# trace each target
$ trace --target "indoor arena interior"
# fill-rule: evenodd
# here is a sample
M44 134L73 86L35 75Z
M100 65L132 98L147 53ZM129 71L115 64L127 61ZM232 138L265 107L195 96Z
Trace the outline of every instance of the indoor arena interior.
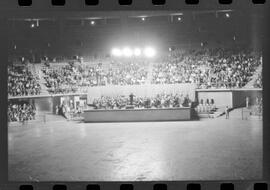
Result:
M48 18L41 15L10 18L8 26L9 35L7 92L8 96L7 116L8 140L8 173L10 181L128 181L183 180L245 180L262 178L263 150L263 95L262 74L263 66L262 43L263 37L261 32L260 13L256 12L246 15L243 11L229 10L217 10L201 11L129 11L76 13L60 17L52 13Z

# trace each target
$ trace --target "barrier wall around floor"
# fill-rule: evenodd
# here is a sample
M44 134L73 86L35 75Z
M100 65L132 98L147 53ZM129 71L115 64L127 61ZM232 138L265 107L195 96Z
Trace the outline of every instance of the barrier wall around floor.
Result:
M260 100L262 97L262 89L251 89L253 90L247 89L238 89L233 91L233 108L243 107L246 106L246 97L250 98L249 99L249 105L253 105L256 104L256 98L258 98Z
M200 103L201 100L203 100L204 104L208 98L210 102L211 99L213 99L216 106L219 107L227 107L225 106L233 107L233 95L232 91L227 89L219 90L210 89L206 89L204 90L198 90L196 91L197 99Z
M165 109L134 109L112 110L85 110L84 113L84 122L130 122L135 121L133 122L148 121L180 121L184 120L186 121L191 119L191 108L167 108Z
M196 98L199 103L201 99L205 102L208 98L210 102L210 100L213 99L216 106L219 107L223 107L228 106L231 108L245 107L246 105L246 99L248 96L249 100L249 105L253 105L257 102L256 101L257 96L260 100L262 97L262 89L199 89L197 90L196 91Z
M262 99L262 89L198 89L193 91L195 95L195 102L198 101L199 103L202 98L204 102L208 99L210 100L213 99L216 106L219 107L223 107L228 106L232 108L245 107L246 97L249 97L249 104L252 105L256 103L256 98ZM8 100L14 102L27 101L30 103L35 105L37 111L44 112L48 112L55 113L56 106L62 104L61 99L76 101L76 96L79 100L84 99L85 103L87 98L89 98L89 94L72 94L64 95L60 94L58 95L37 96L17 97L9 97ZM177 120L177 119L181 120L181 118L172 118L172 120ZM162 110L159 114L163 114ZM184 107L180 109L185 109ZM188 91L191 91L189 88ZM153 109L156 110L158 109Z

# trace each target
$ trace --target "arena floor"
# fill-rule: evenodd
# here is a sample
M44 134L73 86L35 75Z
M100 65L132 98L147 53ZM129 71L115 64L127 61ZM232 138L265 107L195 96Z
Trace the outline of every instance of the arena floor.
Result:
M223 118L207 119L201 121L173 122L150 122L128 123L80 123L73 121L58 121L43 123L39 127L34 124L29 124L25 126L9 126L9 180L16 181L63 181L67 180L86 181L102 181L157 180L205 180L236 179L258 179L262 177L262 120L242 120L238 118L227 120Z

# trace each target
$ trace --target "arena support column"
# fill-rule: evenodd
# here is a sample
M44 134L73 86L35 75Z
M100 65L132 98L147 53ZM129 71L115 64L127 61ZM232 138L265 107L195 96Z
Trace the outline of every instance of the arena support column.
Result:
M8 146L7 148L8 143L7 139L8 135L7 114L7 106L8 102L7 97L7 82L8 76L7 78L8 52L8 40L7 36L8 27L13 27L9 25L8 26L7 19L2 15L6 12L2 12L0 16L0 42L1 40L0 47L0 58L1 62L0 67L1 74L0 79L0 87L1 91L0 96L0 108L1 106L0 113L1 111L0 118L0 123L1 121L0 128L0 150L1 154L6 155L8 155ZM0 156L0 166L1 170L0 175L0 184L6 183L8 180L8 176L6 175L8 172L8 157L6 156Z

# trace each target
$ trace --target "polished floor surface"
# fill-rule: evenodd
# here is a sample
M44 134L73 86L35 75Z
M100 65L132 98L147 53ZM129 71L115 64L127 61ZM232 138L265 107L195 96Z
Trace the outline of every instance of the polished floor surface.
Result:
M111 123L80 123L73 121L58 121L36 124L30 124L23 126L9 126L9 180L16 181L63 181L67 180L84 181L113 181L148 180L200 180L243 179L259 179L262 175L262 120L242 120L238 118L227 120L223 118L216 119L206 119L202 121L170 122Z

